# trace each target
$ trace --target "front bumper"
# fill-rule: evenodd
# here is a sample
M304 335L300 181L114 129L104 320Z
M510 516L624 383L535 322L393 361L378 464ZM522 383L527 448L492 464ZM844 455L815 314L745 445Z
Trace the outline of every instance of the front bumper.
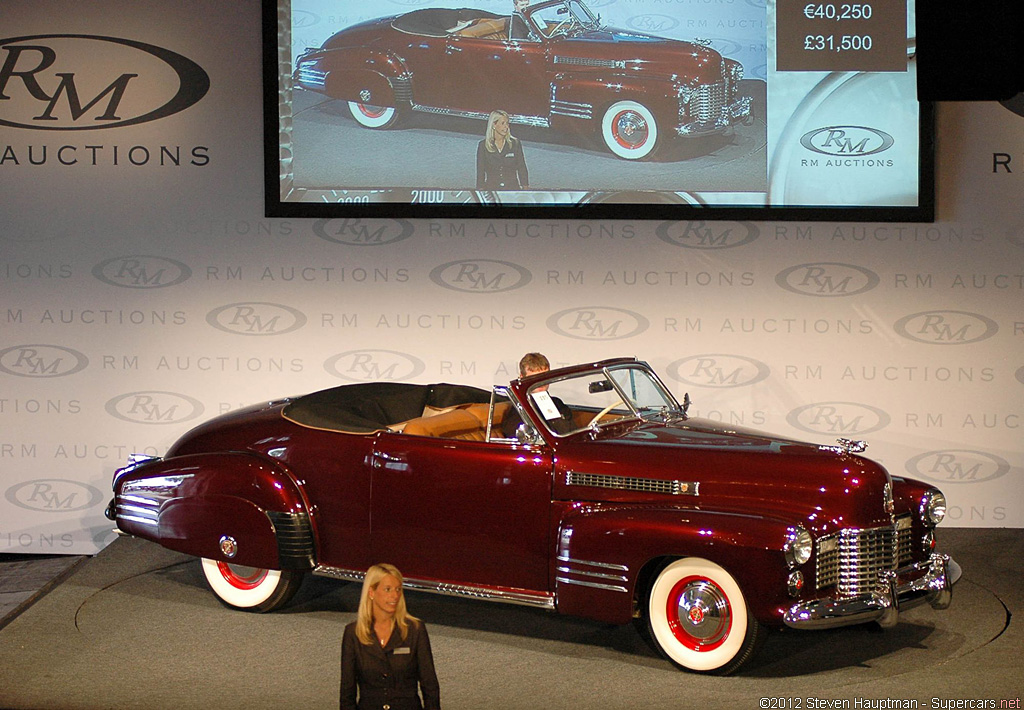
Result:
M787 626L798 629L826 629L875 621L887 628L897 624L900 611L911 608L927 601L936 609L946 609L951 601L952 587L962 575L961 567L947 555L933 554L928 561L903 568L885 575L874 592L849 599L818 599L796 604L787 611L783 619Z

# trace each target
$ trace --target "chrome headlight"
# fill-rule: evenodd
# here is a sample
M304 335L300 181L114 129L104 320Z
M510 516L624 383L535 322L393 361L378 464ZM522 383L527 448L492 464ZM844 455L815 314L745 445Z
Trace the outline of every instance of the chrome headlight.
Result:
M923 521L928 525L933 527L939 524L944 518L946 514L947 505L945 497L941 491L933 488L926 492L921 500L919 512Z
M803 564L810 559L813 546L813 539L807 530L802 527L789 528L786 541L784 547L785 556L787 563L790 567L795 567Z

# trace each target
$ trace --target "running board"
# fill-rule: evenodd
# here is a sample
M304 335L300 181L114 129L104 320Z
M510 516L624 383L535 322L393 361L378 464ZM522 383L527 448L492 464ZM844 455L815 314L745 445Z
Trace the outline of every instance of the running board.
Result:
M444 595L470 598L528 606L553 611L555 607L555 595L505 589L499 589L447 583L429 580L423 580L405 577L402 584L406 588ZM311 571L314 575L349 581L362 582L365 576L365 572L322 565L318 565Z

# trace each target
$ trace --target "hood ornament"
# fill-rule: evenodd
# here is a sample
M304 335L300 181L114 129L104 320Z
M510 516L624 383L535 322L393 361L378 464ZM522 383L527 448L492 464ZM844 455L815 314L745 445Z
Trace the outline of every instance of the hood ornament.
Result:
M856 454L863 453L867 448L867 443L862 440L854 440L843 438L836 439L838 445L821 445L817 448L822 451L830 451L841 455Z

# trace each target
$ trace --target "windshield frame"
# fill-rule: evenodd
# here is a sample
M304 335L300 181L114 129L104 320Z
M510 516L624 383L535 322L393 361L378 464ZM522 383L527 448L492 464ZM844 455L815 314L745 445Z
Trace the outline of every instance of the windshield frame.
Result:
M516 404L529 410L530 419L541 423L544 434L557 439L571 437L587 431L596 432L604 426L631 421L647 421L651 415L660 416L667 422L670 414L685 420L685 410L653 369L645 362L635 360L605 366L599 369L565 373L539 379L520 391L521 400L517 398ZM551 385L569 380L595 377L599 373L611 384L625 407L629 410L629 414L609 422L599 423L595 421L566 433L559 433L550 427L530 395L540 388L546 388ZM630 395L612 374L625 370L633 370L642 371L666 404L654 409L640 408Z
M546 39L557 39L563 37L569 37L572 33L568 31L557 34L547 34L533 18L535 12L555 6L563 6L579 28L583 31L590 31L600 28L600 20L582 0L549 0L525 9L524 14L537 34ZM587 17L581 18L571 4L577 5Z

